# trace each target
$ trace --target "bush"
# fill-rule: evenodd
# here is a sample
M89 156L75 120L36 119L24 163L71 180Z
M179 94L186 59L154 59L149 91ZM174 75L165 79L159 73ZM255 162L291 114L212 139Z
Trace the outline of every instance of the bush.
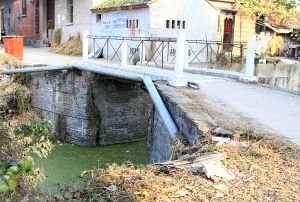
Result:
M18 188L21 190L27 190L23 187L31 187L36 185L37 180L43 181L45 178L43 171L38 168L34 170L32 166L34 162L31 156L32 153L37 153L38 156L46 158L53 147L53 146L49 139L51 135L48 128L51 126L51 122L44 120L40 120L27 123L28 124L17 124L19 123L10 121L0 127L1 136L0 141L0 196L5 194L9 191L13 191Z

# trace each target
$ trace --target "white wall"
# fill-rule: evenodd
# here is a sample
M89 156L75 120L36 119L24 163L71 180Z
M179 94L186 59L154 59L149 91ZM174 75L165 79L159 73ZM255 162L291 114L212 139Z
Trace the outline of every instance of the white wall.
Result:
M173 1L165 0L160 0L150 6L150 35L157 36L176 37L182 29L172 28L166 30L166 20L176 20L180 20L182 25L182 20L186 21L186 39L205 39L205 33L207 36L208 40L217 40L217 35L216 31L218 28L218 17L219 11L213 7L205 0L171 0Z
M55 28L61 28L62 30L62 43L67 41L68 40L70 36L75 36L79 31L81 34L81 38L84 30L89 30L90 33L91 31L92 19L92 14L90 10L92 7L93 1L91 0L74 0L73 17L73 23L69 23L69 19L67 7L67 0L55 0Z
M131 37L139 36L142 34L148 35L149 31L149 10L148 8L145 8L141 9L123 10L119 11L107 12L97 13L102 15L101 20L102 21L96 22L97 14L93 14L93 17L92 32L94 35L109 36L122 36L126 37L133 36ZM139 26L133 30L129 28L126 28L126 20L136 20L138 19L139 21Z
M148 36L149 34L149 8L143 8L141 9L123 10L119 11L107 12L101 12L93 15L92 26L92 34L99 36L110 36L133 37L139 37L143 35ZM110 40L108 55L109 55L110 59L115 53L113 47L116 51L122 42L123 41ZM134 41L126 41L131 48L131 51L128 46L128 53L134 53L138 50L135 50L139 45L140 42ZM138 28L134 28L126 27L127 21L138 20ZM106 41L104 40L96 40L97 43L96 48L97 50L98 46L102 49ZM117 55L112 59L116 60L121 59L121 52L122 48L120 48ZM106 59L107 53L106 48L104 48L104 56ZM101 20L97 22L97 15L101 15Z
M186 40L206 40L206 36L208 40L217 40L218 21L218 17L219 11L211 5L205 0L160 0L150 5L150 27L149 32L150 36L157 37L177 37L180 32L184 30L186 31ZM206 46L202 44L190 44L193 50L196 54ZM201 62L206 62L206 48L205 51L201 52L199 56ZM195 55L190 51L189 61L191 61ZM166 28L166 21L170 19L170 28ZM175 29L172 28L172 20L175 20ZM177 21L180 21L180 29L177 28ZM184 20L185 22L185 30L182 26ZM215 50L216 46L211 47ZM209 54L213 55L211 50ZM197 59L193 62L199 62Z

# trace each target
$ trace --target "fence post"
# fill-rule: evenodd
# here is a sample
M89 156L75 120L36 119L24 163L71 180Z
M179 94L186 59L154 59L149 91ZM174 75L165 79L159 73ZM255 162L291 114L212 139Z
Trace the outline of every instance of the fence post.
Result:
M185 39L185 33L184 31L180 33L177 39L176 55L175 72L175 78L169 81L169 84L173 86L185 86L187 85L187 81L183 78L183 71L185 64L187 60L185 56L185 50L187 50L187 48L185 48L186 44Z
M140 65L143 65L145 61L145 42L143 38L145 37L145 34L142 34L141 37L141 47L139 51L140 59Z
M175 70L175 77L178 78L182 78L183 74L184 63L185 53L185 33L184 31L180 33L177 39L176 57Z
M88 49L88 45L89 41L88 36L89 33L88 30L85 30L83 33L83 51L82 49L83 53L83 60L87 61L88 59L88 54L89 56Z
M241 63L243 63L244 50L244 46L245 45L241 44L240 49Z
M247 52L246 66L245 71L245 75L249 77L255 76L254 75L255 66L254 63L255 57L256 41L256 37L255 35L251 35L249 38Z
M127 43L124 39L122 46L122 67L128 66L127 65Z

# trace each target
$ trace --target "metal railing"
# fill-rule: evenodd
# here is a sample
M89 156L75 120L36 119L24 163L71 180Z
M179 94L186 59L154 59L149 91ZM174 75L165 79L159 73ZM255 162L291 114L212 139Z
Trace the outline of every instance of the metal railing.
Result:
M109 36L100 36L88 35L89 40L92 40L92 53L90 53L89 57L94 59L103 58L108 60L121 62L121 54L123 42L126 41L128 49L128 60L133 64L137 64L138 62L142 65L160 67L162 68L166 65L174 65L176 57L177 38L151 37L131 37ZM201 65L205 64L212 69L214 65L226 65L230 67L234 63L244 63L245 61L244 57L247 45L245 42L226 42L202 40L186 40L187 54L188 63L193 65L197 64Z

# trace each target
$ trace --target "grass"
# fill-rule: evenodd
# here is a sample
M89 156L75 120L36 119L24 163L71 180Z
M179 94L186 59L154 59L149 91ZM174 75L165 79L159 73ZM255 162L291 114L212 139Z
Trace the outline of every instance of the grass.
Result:
M128 4L132 4L141 3L145 1L143 0L108 0L106 1L105 1L98 5L97 8L115 7L117 7Z
M129 161L136 165L146 164L147 143L145 141L141 142L95 147L83 147L67 144L63 146L55 146L47 159L42 159L35 155L35 167L43 167L45 171L46 179L45 183L39 183L38 188L43 192L58 193L60 189L72 184L79 186L85 179L79 177L83 170L95 169L99 166L101 168L105 168L107 164L116 163L120 165L125 162Z

